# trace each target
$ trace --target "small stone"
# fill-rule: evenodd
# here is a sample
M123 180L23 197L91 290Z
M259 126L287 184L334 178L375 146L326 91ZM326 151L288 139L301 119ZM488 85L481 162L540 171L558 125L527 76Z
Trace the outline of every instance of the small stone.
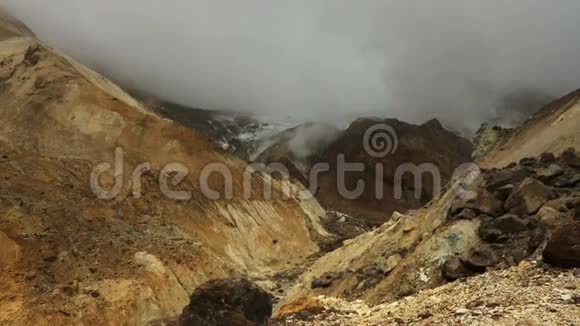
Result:
M50 255L52 256L48 256L43 259L46 262L50 262L50 263L54 262L58 260L58 256L54 255Z
M572 294L568 293L564 294L562 294L560 298L565 303L571 304L575 302L574 301Z
M577 154L575 149L573 148L569 148L562 152L561 157L565 164L571 167L578 169L580 169L580 158Z
M503 242L507 241L507 237L499 230L498 229L490 228L480 227L478 232L481 239L488 242L492 242L496 243Z
M468 314L470 311L469 309L463 308L459 308L455 310L455 314L460 315Z
M547 206L543 206L539 211L536 216L540 221L541 223L545 225L550 229L552 229L556 227L560 221L564 218L563 213L553 208Z
M496 265L498 263L498 259L496 255L489 247L485 246L481 246L472 250L471 254L466 258L461 261L469 268L475 271L480 272L485 272L485 268Z
M412 231L415 227L412 224L406 223L403 229L404 234L405 233L408 233Z
M515 187L514 185L510 184L508 184L497 189L495 193L496 198L503 201L507 200L507 199L512 192Z
M469 208L464 208L460 213L453 217L454 220L464 219L469 220L473 219L478 216L477 215L475 211Z
M546 237L546 230L543 228L537 228L532 234L528 243L529 247L534 249L538 247L545 241Z
M405 217L406 216L397 211L394 211L391 216L391 219L389 220L398 221Z
M322 276L312 281L311 286L312 289L319 288L327 288L331 286L335 280L340 279L341 276L342 278L342 273L337 273L329 272L327 273L326 273Z
M453 256L446 261L442 267L442 274L447 280L452 281L462 278L470 276L475 273L469 269L464 265L459 257Z
M540 180L544 181L544 182L548 181L553 178L561 175L564 173L564 169L558 165L556 164L550 164L547 168L537 169L536 173Z
M531 157L526 157L528 158L524 158L519 161L519 164L523 166L533 166L537 164L537 160L535 158Z
M546 164L554 162L555 160L556 159L554 154L553 153L545 152L541 154L540 158L540 162Z
M433 316L433 314L431 312L427 311L423 312L421 312L417 317L420 319L427 319Z
M381 266L385 274L391 272L399 263L402 259L402 256L399 254L394 254L387 258L387 260Z

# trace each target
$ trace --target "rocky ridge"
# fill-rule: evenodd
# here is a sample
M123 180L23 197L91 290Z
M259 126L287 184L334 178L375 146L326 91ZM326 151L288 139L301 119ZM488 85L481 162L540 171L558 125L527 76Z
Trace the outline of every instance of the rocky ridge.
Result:
M301 277L297 284L277 308L277 316L292 316L296 313L295 308L300 302L323 295L362 301L370 305L387 304L425 290L437 287L448 282L482 273L516 266L525 260L543 261L557 267L579 267L580 234L578 230L577 206L580 199L580 170L578 166L578 156L574 149L567 149L558 157L547 153L536 159L526 158L503 169L484 170L476 181L468 184L470 190L478 194L472 198L457 198L457 191L461 181L441 197L433 201L428 207L406 215L397 215L378 229L347 242L345 246L321 258Z

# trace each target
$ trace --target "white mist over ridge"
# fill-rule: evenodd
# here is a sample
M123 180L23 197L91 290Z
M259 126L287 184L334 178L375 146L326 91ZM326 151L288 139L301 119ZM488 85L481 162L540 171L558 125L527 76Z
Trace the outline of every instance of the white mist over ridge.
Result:
M580 86L580 67L577 63L580 41L578 37L580 2L565 0L554 3L538 0L488 1L477 3L455 0L435 1L323 0L299 0L283 3L264 0L232 1L186 0L155 1L106 0L95 2L82 2L75 0L52 0L48 6L44 0L4 0L3 8L26 22L39 37L90 65L122 84L183 105L213 109L227 109L304 120L343 121L361 116L393 117L419 124L434 117L455 128L474 128L483 120L495 118L502 99L522 90L539 94L541 98L556 97Z

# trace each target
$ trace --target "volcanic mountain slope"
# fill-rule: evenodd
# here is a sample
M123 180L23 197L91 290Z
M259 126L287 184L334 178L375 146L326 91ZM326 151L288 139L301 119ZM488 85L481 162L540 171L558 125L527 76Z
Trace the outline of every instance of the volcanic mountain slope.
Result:
M500 137L492 144L488 145L490 154L480 159L479 163L484 167L501 167L525 157L535 157L544 152L553 152L557 154L570 147L576 148L580 142L580 130L579 126L580 116L580 90L577 90L549 104L533 115L521 126Z
M292 127L291 123L272 122L265 119L258 119L250 115L222 110L210 110L193 108L153 98L146 95L136 94L139 98L146 103L148 108L154 112L179 124L197 131L224 150L246 161L255 161L262 152L273 144L285 142L287 138L284 131Z
M262 189L269 177L258 173L251 176L251 197L244 199L243 176L248 164L210 144L202 135L152 113L108 80L26 34L17 34L10 21L2 20L2 36L10 35L0 42L0 210L0 324L23 325L113 324L144 325L153 320L177 316L188 301L188 295L200 284L209 279L231 275L262 276L302 264L319 249L311 237L321 238L327 235L319 221L326 214L316 201L282 197L282 184L273 179L274 199L265 201ZM99 200L90 188L91 173L99 163L109 162L115 165L116 148L122 148L124 180L118 196L111 200ZM160 177L168 174L160 171L169 163L178 163L188 168L189 174L180 184L169 184L173 190L190 191L192 198L183 202L168 199L160 190ZM221 193L220 199L212 200L203 195L199 179L203 168L215 162L231 173L233 197L223 198L227 182L217 173L208 178L209 187ZM137 183L131 177L135 167L146 162L151 168L143 173L141 192L132 192ZM115 180L110 169L99 181L103 188L109 189Z
M472 147L469 141L443 128L437 120L432 120L422 125L412 125L393 119L357 119L343 131L332 125L321 123L305 123L280 131L284 124L265 123L250 117L229 113L190 108L157 100L147 100L148 96L142 96L156 112L185 126L200 132L224 149L245 160L266 165L283 164L292 179L299 181L314 192L317 199L326 209L344 213L367 221L369 225L380 225L395 211L403 212L420 207L433 198L433 180L427 175L414 174L413 170L408 171L401 180L396 180L397 168L404 164L412 164L417 167L425 163L431 164L440 171L440 183L445 185L450 179L456 167L471 160ZM374 157L366 152L365 136L368 130L384 124L393 130L393 139L378 139L380 147L380 141L396 141L393 151L379 157ZM351 200L340 194L338 183L338 156L343 155L346 163L362 163L365 167L364 171L350 172L345 173L345 185L348 190L353 190L360 179L365 182L364 193ZM315 176L317 185L310 185L312 167L320 164L328 166L328 171L323 171ZM396 187L401 187L405 192L399 199L394 196ZM384 170L384 176L377 175L375 167L380 163ZM377 196L376 190L380 185L384 190L383 197ZM416 195L416 180L424 191Z
M465 300L482 300L480 306L486 306L485 296L494 297L497 316L491 318L501 323L526 322L530 311L542 311L531 322L580 323L576 307L566 306L580 301L578 273L570 270L559 271L541 262L545 262L557 267L580 267L580 225L578 221L580 214L580 138L575 137L578 128L563 128L567 125L580 126L575 95L569 95L545 108L502 140L505 146L515 146L512 151L494 150L482 160L490 169L479 171L473 169L425 207L403 215L396 212L389 221L377 229L346 242L345 246L322 257L305 272L295 286L277 307L277 316L283 322L306 318L303 324L372 325L383 323L410 323L467 322L488 325L490 316L477 309L478 305L467 302L454 302L451 298L469 293ZM525 267L523 272L513 268L505 272L486 275L465 285L455 284L429 291L448 282L492 270L501 270L518 264ZM352 304L352 311L361 311L362 317L340 313L334 314L337 309L328 303L319 305L329 297L342 298L334 303L345 308ZM511 293L536 292L546 294L532 303ZM550 141L530 137L531 130L541 131ZM571 280L568 287L553 280L559 275ZM530 290L532 277L547 286ZM447 303L453 309L445 309L440 303ZM362 301L348 304L342 299ZM486 292L476 295L483 285ZM509 282L500 281L501 277L509 278ZM560 153L561 146L569 147Z
M321 173L316 197L325 208L343 212L353 216L367 219L372 224L381 225L396 211L403 212L421 207L432 199L440 190L431 174L415 169L423 164L428 164L437 170L441 186L450 181L453 173L457 167L464 163L470 162L472 147L470 142L444 129L437 120L432 120L422 125L412 125L393 119L380 120L370 119L359 119L351 124L345 131L321 153L320 162L329 164L330 171ZM363 163L365 169L361 172L349 172L345 174L345 183L348 190L355 190L358 180L363 180L365 185L364 191L360 197L345 200L337 185L339 155L343 155L347 163ZM388 147L388 141L392 143L391 151L377 157L375 151L380 150L380 141L387 141L383 144ZM394 135L380 134L387 127L394 131ZM377 196L377 184L383 189L383 196ZM382 167L383 175L377 173L377 163ZM373 148L373 136L377 142L378 148ZM406 166L410 167L406 173L399 174ZM396 195L397 188L403 191L400 197ZM380 128L374 133L370 133L374 128Z
M332 137L321 137L325 141L317 148L311 148L306 156L298 156L288 143L278 143L263 152L258 159L266 163L283 163L291 171L295 170L294 165L302 172L302 179L306 179L306 185L314 191L317 199L326 209L345 213L365 220L372 225L379 225L385 222L394 211L405 212L410 209L420 208L435 196L434 180L429 173L417 173L423 164L430 164L439 171L440 182L442 186L450 180L455 169L462 164L470 161L472 150L470 142L444 129L438 121L433 120L421 125L412 125L393 119L357 119L344 131L335 131ZM344 173L344 188L349 191L355 190L360 179L364 182L363 193L351 199L344 196L339 189L339 156L344 157L344 163L364 164L364 171L348 171ZM312 167L318 164L326 165L328 169L316 174L316 185L309 184ZM406 173L398 175L398 167L410 166ZM391 145L390 151L377 157L375 151L388 150ZM397 186L402 190L402 197L395 196ZM382 177L376 168L378 163L384 171ZM382 196L378 195L377 187L383 189ZM314 137L310 142L316 142L320 137Z
M200 132L224 149L247 161L266 165L281 164L288 170L290 177L310 188L312 167L318 164L327 165L329 170L317 174L317 186L312 185L316 198L326 209L344 213L367 221L369 225L380 225L395 211L403 212L420 207L433 198L433 180L427 175L414 174L412 170L405 174L401 180L395 180L397 168L404 164L412 164L417 167L425 163L431 164L440 171L441 184L447 183L458 166L471 160L472 147L469 141L447 130L435 119L421 125L413 125L393 119L358 119L343 130L331 125L322 123L306 123L279 131L286 125L281 123L266 123L247 116L231 113L190 108L141 96L154 111L182 125ZM394 139L378 139L380 147L380 141L396 141L395 149L381 157L374 157L366 152L365 135L370 128L385 125L392 129ZM340 193L338 184L338 155L343 155L346 163L362 163L366 167L363 172L346 172L345 185L348 190L353 190L360 179L365 183L364 192L356 198L348 199ZM376 174L376 164L381 164L385 170L382 177ZM400 186L404 191L403 197L395 198L395 188ZM376 191L378 185L384 189L384 197L377 197ZM415 196L416 180L424 191Z

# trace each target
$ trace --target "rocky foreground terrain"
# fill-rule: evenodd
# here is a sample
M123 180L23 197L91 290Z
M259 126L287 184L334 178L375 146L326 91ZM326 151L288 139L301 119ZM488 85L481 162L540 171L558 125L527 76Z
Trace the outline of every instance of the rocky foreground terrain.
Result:
M265 151L262 160L296 165L289 198L284 197L285 181L258 171L251 175L250 197L244 196L244 175L249 163L209 140L206 127L185 124L182 117L161 113L121 89L104 77L36 39L30 31L12 18L0 16L0 247L0 325L348 325L433 324L580 325L580 92L572 93L544 108L515 129L482 128L475 143L477 163L454 180L450 173L472 154L471 144L432 121L418 127L393 121L400 135L400 152L389 161L371 158L362 149L361 134L377 120L360 119L316 152L321 161L341 153L369 164L383 163L392 174L389 164L408 160L418 164L430 157L442 170L446 185L441 193L424 193L419 203L358 202L346 204L338 202L329 182L318 199L299 195L308 185L298 178L304 166L290 155L283 140ZM199 180L202 169L217 162L231 173L233 196L207 197ZM191 193L191 199L169 199L158 186L168 162L187 166L189 174L175 189ZM124 181L112 199L98 199L90 182L95 167L115 163L117 150L122 148L123 164L119 171L110 170L97 179L97 184L109 190L122 175ZM226 189L226 182L217 176L208 179L208 185L215 190ZM266 199L262 187L271 182L275 195ZM369 214L351 214L363 206ZM141 170L139 179L128 177Z
M580 280L578 274L568 270L543 269L535 262L526 262L506 270L494 271L418 293L390 303L370 306L361 300L347 301L331 297L321 296L312 299L304 308L300 314L278 320L273 324L278 325L438 325L576 325L580 322L578 289L580 288Z
M466 199L455 196L464 179L447 192L455 195L438 197L430 206L411 214L395 216L378 229L347 242L345 246L319 259L301 278L276 311L281 324L297 321L303 324L354 324L372 325L384 323L473 323L486 324L494 321L506 324L525 322L536 324L574 324L580 322L580 268L580 158L572 148L563 152L560 158L548 153L537 159L527 158L502 169L486 170L467 187L477 196ZM352 311L344 301L333 301L332 297L354 301ZM496 309L485 309L485 300L492 300ZM482 300L479 306L471 301Z

